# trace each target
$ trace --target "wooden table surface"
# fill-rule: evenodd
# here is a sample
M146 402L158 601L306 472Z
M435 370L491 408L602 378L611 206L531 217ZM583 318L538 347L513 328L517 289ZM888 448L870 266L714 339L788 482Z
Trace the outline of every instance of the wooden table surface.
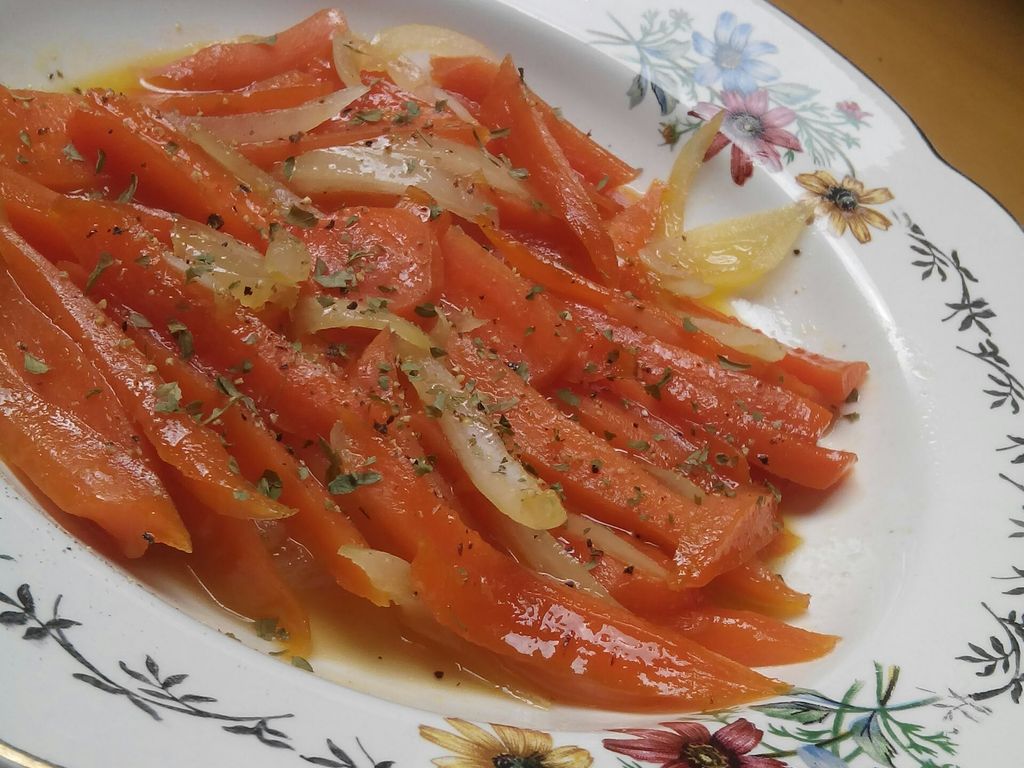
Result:
M945 160L987 190L1020 221L1024 222L1024 7L1022 0L774 0L776 6L801 22L857 66L891 95L911 116Z

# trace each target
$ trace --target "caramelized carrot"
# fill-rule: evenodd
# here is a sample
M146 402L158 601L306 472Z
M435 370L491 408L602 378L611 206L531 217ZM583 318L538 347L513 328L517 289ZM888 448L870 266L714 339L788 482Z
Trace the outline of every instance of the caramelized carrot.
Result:
M655 467L680 471L706 491L715 492L751 481L745 456L728 443L691 423L677 421L670 423L658 418L645 409L627 401L617 402L607 395L582 396L574 407L581 424L593 433L603 437L613 447Z
M862 384L870 367L863 361L843 362L801 349L788 349L785 357L771 368L766 380L773 380L768 376L773 376L781 382L795 380L821 394L822 402L837 407L846 400L854 389ZM738 325L739 321L698 302L675 297L671 300L683 312L694 317L706 317L719 321Z
M268 494L297 512L283 522L288 534L312 553L317 563L332 575L341 587L378 605L389 605L388 598L374 586L364 571L347 558L339 556L338 551L342 546L366 546L365 540L309 470L292 456L242 398L235 394L228 396L227 392L236 392L230 379L218 377L216 381L180 359L175 348L154 329L145 330L132 326L130 313L122 313L131 336L154 362L166 380L179 382L185 402L201 403L204 418L217 417L211 422L228 444L242 474Z
M490 93L481 106L481 114L488 126L514 125L515 129L504 140L507 152L513 163L529 170L531 183L543 200L566 222L586 248L597 276L610 285L617 284L619 270L611 240L604 229L597 209L585 188L571 167L565 153L557 143L529 98L511 59L506 57L499 70Z
M185 559L199 580L217 602L232 611L245 617L268 625L264 632L266 639L275 639L286 642L293 653L302 655L309 651L310 639L309 618L299 599L282 579L254 521L229 518L214 512L192 497L183 488L177 488L175 495L194 542L194 551Z
M555 260L540 258L538 248L532 248L503 232L487 229L485 234L506 261L528 279L563 298L586 305L664 342L713 359L721 355L741 368L747 374L755 377L774 387L782 387L809 401L820 427L830 421L829 411L822 406L836 404L795 375L782 370L779 364L771 364L727 346L699 329L687 329L684 315L736 321L692 302L673 299L684 316L674 316L656 305L660 294L627 262L623 277L627 285L643 299L630 299L569 270Z
M191 548L189 537L161 480L157 464L104 379L72 341L23 296L3 266L11 247L5 233L0 232L0 386L4 393L0 400L0 451L66 512L95 522L115 539L121 552L129 557L140 557L151 543L156 542L187 551Z
M867 363L860 361L839 361L801 349L791 349L780 363L779 367L818 389L833 405L838 405L846 401L854 390L862 384L866 377L869 369Z
M125 97L99 91L86 93L85 104L70 117L69 131L80 152L94 162L100 151L104 152L106 169L117 183L130 190L134 178L137 183L133 196L145 203L180 213L197 221L208 223L255 247L259 247L268 236L271 208L199 147L160 119L152 110Z
M82 101L80 96L24 90L9 90L0 85L0 167L16 171L47 187L62 192L68 192L101 188L108 181L98 164L82 157L68 134L68 120Z
M401 89L383 77L365 77L370 91L354 101L339 115L301 136L258 142L242 143L238 148L252 162L264 168L270 168L273 164L312 150L352 144L385 136L400 140L416 133L426 137L437 136L472 145L486 138L486 132L464 122L447 109L437 110L434 103L429 103Z
M371 546L411 559L421 542L433 536L438 542L459 537L462 527L455 512L439 504L429 483L415 474L408 458L386 436L375 430L355 404L359 399L335 370L296 351L285 337L279 335L241 307L217 301L207 288L195 282L187 283L161 260L162 247L138 226L135 212L107 204L89 201L62 200L59 207L67 236L86 263L94 263L101 252L110 253L119 268L95 285L96 292L131 308L133 301L144 295L146 316L153 325L165 326L175 319L196 330L193 340L195 355L224 375L247 359L252 366L237 386L288 431L310 440L326 439L339 422L351 449L344 480L336 486L345 508ZM116 227L122 234L110 234Z
M445 268L444 300L459 310L467 311L484 324L477 332L499 351L503 359L515 365L522 376L540 387L548 383L564 364L568 350L568 329L558 316L556 308L543 293L492 256L458 228L450 228L441 242Z
M609 190L634 180L639 174L638 170L630 166L594 141L590 136L562 117L553 108L531 91L527 91L531 100L546 127L560 147L574 170L590 184ZM466 97L471 102L481 105L493 88L499 67L492 62L476 57L431 57L431 74L442 88ZM489 124L489 128L508 127Z
M360 206L339 211L327 223L298 233L307 247L316 269L313 279L323 287L339 288L346 299L385 301L388 311L415 320L422 317L415 312L415 307L436 301L441 291L444 268L433 224L423 221L408 209Z
M64 238L51 219L50 208L60 196L55 192L30 178L0 167L0 209L12 227L33 246L54 260L69 260L73 258Z
M831 651L839 640L836 636L818 633L792 626L775 619L750 611L719 609L699 609L679 616L669 623L687 637L737 662L752 666L769 666L807 662L823 656Z
M709 593L714 596L715 601L725 606L753 610L783 619L798 616L807 611L811 597L807 594L798 592L787 585L782 577L759 560L756 559L718 577L708 586Z
M441 137L502 157L528 194L493 189L477 174L454 174L493 214L494 224L460 219L416 187L399 194L312 191L313 220L284 212L259 183L243 180L176 128L175 114L251 116L291 108L345 87L333 64L333 39L349 27L339 11L327 9L276 35L213 45L145 74L131 97L97 90L69 96L0 90L0 454L106 544L134 558L155 541L194 553L170 555L189 566L215 599L302 654L310 645L309 616L278 565L300 550L343 588L383 607L391 593L338 550L373 546L410 563L418 628L450 649L481 648L508 680L526 679L566 703L640 710L721 708L787 689L744 665L804 662L830 651L837 639L779 621L807 609L809 597L790 588L767 562L796 545L779 517L780 494L765 476L817 490L838 484L857 456L817 445L868 369L798 349L746 343L754 331L727 333L714 323L742 324L690 299L671 295L639 257L656 227L664 187L656 181L643 196L624 186L640 173L585 134L529 89L511 59L433 58L430 71L448 94L400 88L386 71L359 71L366 93L318 125L279 140L237 145L240 152L288 186L293 158L307 151L362 142L394 147ZM303 242L313 268L309 277L259 310L242 307L230 289L184 269L170 234L184 216L263 252L281 225ZM509 451L494 477L526 471L537 477L545 498L522 495L523 506L562 497L566 524L534 533L512 522L477 488L479 467L461 463L460 447L432 416L449 407L477 409L482 440ZM292 319L297 299L397 314L432 334L432 365L447 368L458 388L421 407L413 361L392 332L340 327L314 332ZM243 258L227 251L209 263L226 278ZM290 249L277 280L306 260Z
M510 561L476 538L458 549L441 544L422 547L412 564L413 581L436 619L456 634L507 659L542 689L562 699L589 706L654 710L719 708L786 690L786 686L728 660L683 637L550 580L510 566Z
M559 483L568 500L602 522L627 530L660 547L675 563L675 574L680 586L701 586L721 573L745 561L773 538L777 526L772 495L741 487L732 497L710 494L700 501L676 494L618 452L568 418L502 364L488 360L488 352L475 346L469 338L451 339L448 348L450 358L463 375L475 382L475 391L496 401L515 404L503 413L512 430L511 443L548 483Z
M0 245L7 267L27 296L82 348L86 356L108 381L136 425L145 435L163 461L175 469L194 494L222 514L247 518L278 518L292 514L288 509L256 492L252 486L241 481L231 469L230 457L214 432L196 422L181 409L179 388L172 382L166 382L149 369L149 362L126 338L119 328L106 321L101 310L72 283L8 227L0 227ZM109 229L96 232L93 244L119 239ZM103 275L102 261L96 260L88 286ZM59 200L57 209L64 203L72 208L95 205L79 201Z
M649 242L659 217L664 185L657 180L652 182L644 196L619 212L607 225L607 229L618 253L628 260L635 259L635 254Z
M332 60L332 36L348 29L347 22L341 12L335 9L324 9L282 32L256 41L214 44L146 75L145 82L160 89L201 91L238 89L291 70L303 69L320 60Z
M162 112L174 111L184 115L196 115L213 116L250 113L294 107L330 93L334 90L336 83L299 70L292 70L256 83L240 91L214 91L175 93L142 93L137 96L139 100Z
M641 374L640 382L660 412L673 418L693 419L725 437L731 436L759 461L759 466L775 475L815 489L825 489L837 483L856 460L855 454L818 447L812 442L831 423L830 415L814 403L737 371L728 359L712 362L686 350L661 343L656 339L618 323L611 322L602 314L582 305L569 305L594 364L600 367L615 349L633 350ZM628 398L636 394L636 382L616 379L608 385Z
M612 596L619 604L639 616L657 622L662 622L695 608L705 601L701 590L692 588L679 589L664 578L648 572L599 549L590 539L573 535L564 530L560 530L556 532L558 538L576 558L590 567L590 573ZM672 571L672 561L654 547L632 540L631 546L640 547L644 553L664 566L666 571Z

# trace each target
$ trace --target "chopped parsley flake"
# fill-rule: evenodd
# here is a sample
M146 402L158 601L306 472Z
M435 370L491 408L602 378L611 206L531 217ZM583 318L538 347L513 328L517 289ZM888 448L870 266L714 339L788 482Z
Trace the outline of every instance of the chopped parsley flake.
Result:
M256 486L259 491L264 495L273 500L277 500L281 496L283 489L283 484L278 474L269 469L263 472Z
M101 252L98 257L97 263L89 275L85 284L84 293L88 293L105 270L114 264L114 260L111 254L107 252Z
M24 356L24 367L26 371L33 374L40 375L47 373L50 370L48 365L40 359L25 351Z
M178 383L173 381L159 385L156 389L155 393L157 400L155 407L155 412L171 413L179 411L182 392Z
M382 475L378 472L372 470L359 472L339 474L328 484L328 491L334 495L341 495L354 492L358 487L375 484L382 479Z

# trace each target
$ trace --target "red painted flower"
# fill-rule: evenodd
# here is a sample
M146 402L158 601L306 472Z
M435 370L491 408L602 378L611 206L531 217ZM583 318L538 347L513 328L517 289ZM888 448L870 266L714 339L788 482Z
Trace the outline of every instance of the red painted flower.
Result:
M668 722L660 724L671 730L651 729L622 729L618 731L636 738L630 739L604 739L603 744L606 749L646 762L657 763L664 768L787 768L787 764L775 758L747 755L761 740L764 733L746 719L741 718L712 734L703 724L692 722Z
M753 173L752 159L756 159L774 171L781 171L781 158L777 147L795 151L803 151L800 142L793 134L782 128L796 119L796 114L789 108L780 106L768 109L768 93L761 89L749 95L727 90L721 94L726 115L723 121L721 130L712 142L704 158L708 160L732 142L731 175L736 184L742 185ZM690 113L707 121L724 108L705 102L699 102Z
M854 126L858 126L864 122L866 118L872 116L872 113L865 112L859 106L857 102L851 101L842 101L836 103L836 109L844 118Z

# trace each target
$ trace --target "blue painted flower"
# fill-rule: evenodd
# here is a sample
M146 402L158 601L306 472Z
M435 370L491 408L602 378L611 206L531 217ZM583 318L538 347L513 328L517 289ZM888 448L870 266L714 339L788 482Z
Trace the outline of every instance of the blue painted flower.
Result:
M797 754L808 768L849 768L848 763L837 757L830 752L816 745L807 745L796 750Z
M694 74L695 81L705 86L711 86L721 78L723 89L748 93L755 91L758 87L758 81L769 82L779 77L779 71L771 65L758 59L761 55L778 52L775 45L762 41L750 41L752 26L746 23L737 25L735 15L729 12L719 14L715 28L713 41L698 32L692 33L694 50L710 59L698 67Z

